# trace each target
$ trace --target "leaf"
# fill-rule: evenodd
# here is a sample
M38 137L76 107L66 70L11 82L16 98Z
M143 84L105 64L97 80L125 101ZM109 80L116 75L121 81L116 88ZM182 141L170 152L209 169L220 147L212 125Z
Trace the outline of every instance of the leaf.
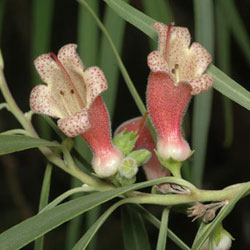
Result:
M193 155L192 168L192 177L193 183L200 187L201 187L202 182L206 156L208 134L210 125L211 115L212 102L213 98L213 91L212 90L201 94L194 97L193 113L192 132L192 146L195 150L195 154ZM214 28L213 0L205 0L201 1L197 0L194 0L195 27L195 37L197 41L205 47L213 57L214 45Z
M231 17L224 20L227 21L231 29L235 39L238 43L242 50L243 54L246 58L248 62L249 66L250 64L250 41L248 33L246 28L241 17L233 0L229 0L225 1L220 1L224 4L222 4L223 9L222 10L226 15L226 17Z
M104 72L106 77L109 84L109 89L103 93L103 97L109 111L111 121L114 114L117 92L119 76L119 68L116 62L115 56L109 43L104 34L102 34L100 54L100 66ZM103 21L104 25L109 33L119 54L121 54L123 44L123 40L126 22L122 19L110 8L106 5L104 17ZM106 62L108 57L109 63Z
M209 236L215 229L223 220L232 210L236 204L250 189L250 183L248 184L243 186L236 196L222 209L220 211L214 220L210 223L201 228L199 235L195 238L192 248L193 250L197 250L200 249L200 248Z
M210 65L209 69L206 71L215 78L214 79L213 87L218 91L229 98L247 109L250 110L250 92L248 91L239 84L232 79L216 67L214 65Z
M166 249L167 234L168 230L168 226L169 210L170 212L169 208L164 208L162 215L161 221L160 230L157 243L157 247L156 250L161 250Z
M126 206L126 207L122 209L122 216L123 234L123 238L125 250L151 250L148 235L141 215L135 210L131 210L130 206Z
M242 106L250 111L250 92L248 91L239 84L225 74L214 65L210 65L210 66L207 72L214 77L214 83L213 87L218 91L229 98ZM103 0L112 8L115 10L117 14L130 23L142 31L151 38L157 42L158 37L157 32L151 25L157 21L147 16L141 12L135 9L131 6L125 3L120 0Z
M43 139L26 136L18 135L0 135L0 155L2 155L20 151L32 148L47 146L50 147L59 147L61 146L57 142L53 142L47 141Z
M65 203L53 208L45 211L26 220L20 223L6 231L0 234L0 243L1 249L18 249L24 246L60 225L65 222L101 204L110 200L127 192L166 182L172 178L166 177L150 181L139 183L124 187L108 191L95 193L81 197L71 201Z
M49 163L48 162L45 172L42 187L40 198L39 209L40 212L48 203L49 195L51 179L52 169L52 165ZM37 250L41 250L43 249L43 245L44 239L42 236L35 241L35 245L34 249Z
M32 3L32 20L31 24L32 32L32 47L31 56L32 60L30 60L33 64L33 60L41 54L48 52L50 48L51 36L52 25L53 17L53 13L55 1L53 0L42 0L44 1L37 0L33 0ZM39 123L39 127L42 137L49 139L51 136L51 131L48 125L42 120L40 116L38 118ZM32 64L32 80L33 84L38 84L42 82L40 78L33 65Z
M82 250L86 249L89 244L89 243L95 235L98 230L106 220L117 207L121 204L123 204L120 202L118 202L112 206L103 213L96 221L88 230L83 236L72 249L73 250Z
M157 34L154 29L151 25L156 22L155 20L148 16L138 10L137 10L128 4L120 0L102 0L107 4L120 16L127 21L145 33L150 37L156 40L158 35Z
M141 215L152 224L159 229L161 224L160 220L157 218L147 210L143 207L140 205L133 205L133 208L140 212ZM168 228L168 237L181 249L187 250L191 250L181 239Z

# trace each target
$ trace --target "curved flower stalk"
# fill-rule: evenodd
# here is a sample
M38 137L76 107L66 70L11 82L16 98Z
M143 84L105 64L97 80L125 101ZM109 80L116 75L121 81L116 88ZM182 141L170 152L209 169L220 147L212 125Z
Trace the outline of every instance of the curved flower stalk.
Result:
M172 160L181 162L187 159L191 154L191 150L188 143L184 139L181 132L181 124L184 113L187 108L192 96L208 90L212 87L213 78L204 73L211 61L211 56L199 43L193 43L190 47L190 35L188 29L181 27L172 27L172 22L168 27L162 23L155 23L153 26L157 29L159 36L159 45L158 50L150 53L148 57L148 65L151 70L148 83L147 92L147 105L149 114L157 133L157 150L159 157L165 161Z
M106 79L100 68L94 66L89 68L84 71L84 67L76 51L77 44L69 44L62 47L59 51L57 56L52 53L44 54L38 57L35 61L35 66L41 78L48 85L38 85L32 91L30 97L30 107L36 113L42 113L59 119L57 122L59 127L67 136L72 137L80 135L87 141L94 153L93 163L93 167L96 173L101 177L107 177L113 175L117 172L118 166L122 158L120 151L114 147L111 141L109 115L100 94L108 88Z
M136 142L134 148L134 150L141 149L146 149L150 151L152 155L150 159L145 163L144 162L143 166L147 179L150 180L158 178L168 176L170 171L166 170L162 170L162 166L157 157L154 151L155 147L155 144L152 136L146 124L144 123L140 129L137 141ZM140 126L143 119L143 117L138 117L127 121L123 123L116 129L115 134L117 134L125 130L128 131L132 131L136 132Z

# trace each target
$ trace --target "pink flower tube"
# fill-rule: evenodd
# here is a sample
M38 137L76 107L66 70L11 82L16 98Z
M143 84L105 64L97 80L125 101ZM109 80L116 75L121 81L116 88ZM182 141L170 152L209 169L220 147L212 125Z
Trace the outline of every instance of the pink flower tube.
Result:
M134 150L141 149L146 149L150 151L152 155L150 159L143 166L147 179L150 180L158 178L168 176L170 171L166 170L162 170L162 166L157 157L154 151L155 148L155 144L152 136L146 124L144 123L139 132L139 136L137 140L135 145ZM143 119L142 117L138 117L127 121L123 123L116 129L115 134L117 134L125 130L130 131L137 131Z
M190 156L191 152L189 145L182 136L181 129L181 124L183 116L193 95L209 90L212 86L213 78L209 75L203 74L211 61L211 56L199 43L193 43L190 47L190 35L188 29L181 27L172 27L172 23L168 27L160 22L153 25L157 30L159 35L159 45L158 50L150 53L148 57L148 65L151 71L148 82L147 91L147 104L149 115L156 130L157 134L157 150L160 157L164 160L168 160L172 159L180 162L185 160Z
M36 113L42 113L59 119L57 122L59 127L67 136L72 137L80 135L87 141L94 153L93 163L93 167L97 175L104 177L112 176L117 172L122 156L119 150L113 146L111 140L110 123L108 113L104 103L100 95L108 87L106 79L100 68L94 66L89 68L84 71L84 67L77 53L75 44L69 44L62 47L59 51L57 56L52 53L44 54L38 57L35 61L35 66L42 79L48 85L38 85L32 91L30 97L30 107Z

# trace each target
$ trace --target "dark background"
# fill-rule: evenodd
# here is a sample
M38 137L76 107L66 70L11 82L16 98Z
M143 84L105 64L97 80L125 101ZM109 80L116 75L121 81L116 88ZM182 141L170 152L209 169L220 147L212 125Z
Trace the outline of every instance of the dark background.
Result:
M234 136L232 145L228 148L223 147L224 137L224 115L222 94L214 90L213 110L208 142L208 148L203 188L220 189L231 184L250 180L250 112L237 104L233 103L234 125ZM0 232L5 230L31 216L37 212L41 185L46 162L38 150L29 150L10 155L2 156L0 160L0 196L1 202L0 213ZM34 68L32 64L31 49L31 35L32 29L31 14L32 0L8 0L6 3L3 24L1 31L1 48L5 63L5 75L10 89L20 108L24 111L29 111L29 95L32 88L31 75ZM141 96L145 100L146 83L149 71L146 62L146 57L150 51L147 36L127 23L122 56L125 65ZM77 2L67 0L57 0L53 20L51 51L57 52L62 45L77 41ZM250 201L248 197L239 202L233 211L224 222L224 226L235 238L232 249L250 249ZM123 249L120 216L120 212L116 211L107 221L101 229L99 234L98 243L99 249ZM140 114L126 87L122 78L120 76L116 110L112 126L114 130L121 123ZM249 74L249 66L242 51L232 36L232 44L231 77L250 91ZM197 224L184 215L172 213L170 217L170 228L188 244L190 245L194 237ZM173 0L169 1L176 17L175 24L188 27L193 37L194 26L192 1ZM70 188L70 177L59 169L54 168L52 180L50 201ZM66 228L64 224L50 233L46 237L45 250L63 249ZM0 111L0 131L20 127L17 122L10 113L5 110ZM244 23L247 27L249 32L249 20L250 2L245 0L235 2ZM154 248L156 243L158 232L153 226L147 224L150 240ZM157 206L146 206L159 218L162 208ZM137 0L132 3L137 9L142 9L141 0ZM178 249L169 241L169 249ZM100 1L101 9L104 10L104 4ZM192 102L189 113L192 117ZM3 102L2 96L0 96L0 102ZM216 52L214 62L216 66ZM25 249L31 249L28 245Z

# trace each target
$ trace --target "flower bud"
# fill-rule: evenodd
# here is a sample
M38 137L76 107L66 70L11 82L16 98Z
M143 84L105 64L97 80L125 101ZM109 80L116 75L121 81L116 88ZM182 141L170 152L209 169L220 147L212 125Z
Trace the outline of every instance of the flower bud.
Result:
M133 151L126 156L133 159L136 161L137 166L140 166L144 164L149 160L151 156L151 152L149 150L143 149L139 149L141 150L137 150Z
M138 138L138 137L134 131L127 131L125 130L120 133L114 136L113 141L114 144L123 154L125 156L132 151Z

